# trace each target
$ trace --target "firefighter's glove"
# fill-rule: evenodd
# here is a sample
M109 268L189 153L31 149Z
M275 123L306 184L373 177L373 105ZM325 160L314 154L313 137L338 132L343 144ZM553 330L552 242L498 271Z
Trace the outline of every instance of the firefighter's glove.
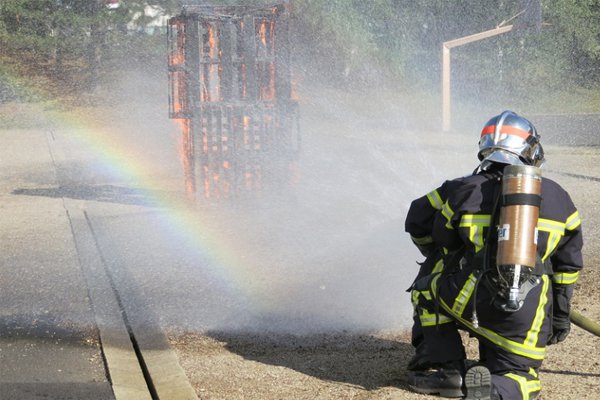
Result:
M431 282L438 273L434 274L430 274L416 280L413 284L411 288L411 293L413 305L416 307L428 310L430 312L434 312L435 308L435 304L433 295L431 289Z
M424 257L429 257L434 253L436 249L436 245L433 243L423 244L419 244L415 243L418 249Z
M548 341L548 345L551 345L559 343L565 340L569 334L571 325L569 316L570 310L570 302L573 292L573 285L561 284L553 284L553 308L552 331L551 335Z
M413 286L413 290L415 290L419 292L423 292L430 291L431 282L433 279L437 274L438 273L434 274L429 274L419 278L414 282Z

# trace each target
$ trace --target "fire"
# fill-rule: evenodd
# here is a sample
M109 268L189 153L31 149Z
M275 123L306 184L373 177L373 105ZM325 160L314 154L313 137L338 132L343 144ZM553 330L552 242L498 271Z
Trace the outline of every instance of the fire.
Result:
M291 99L296 101L300 100L299 92L298 89L299 85L298 80L294 79L292 79L291 82Z
M216 33L215 35L216 27L211 24L206 24L208 40L207 38L208 48L208 55L211 59L215 57L216 53Z
M221 52L219 49L218 30L215 24L211 23L206 23L202 25L206 32L202 55L202 63L203 67L202 71L202 75L201 99L208 102L221 100L220 95L220 58Z
M276 95L275 90L275 66L273 63L269 63L267 67L266 75L267 85L263 86L262 99L267 100L274 100Z
M180 20L175 20L170 26L175 32L176 41L175 45L171 47L168 61L170 66L183 65L185 61L185 56L184 52L185 46L185 37L184 22Z
M274 54L274 36L275 24L274 20L269 20L263 19L258 25L257 35L260 45L257 51L258 55L265 61L258 65L258 72L261 76L260 97L263 100L275 100L275 65L273 60Z
M259 25L258 36L259 34L259 39L264 47L266 48L267 44L267 26L268 22L263 20Z
M250 118L247 114L242 117L242 135L244 148L247 149L249 148L250 137L249 133L250 129Z
M180 126L181 132L180 141L178 149L184 172L184 184L186 193L191 194L195 193L194 167L193 146L193 142L191 134L190 123L189 119L177 118L179 119L175 119L176 123Z
M285 78L288 66L280 64L276 52L276 46L287 46L287 40L276 42L277 24L288 22L287 16L280 18L285 8L280 6L254 10L250 13L243 7L238 8L246 14L238 14L236 7L218 8L207 14L196 13L194 6L190 6L191 13L171 19L169 23L169 44L170 108L171 118L177 118L181 128L180 153L184 170L186 191L202 190L205 198L221 198L233 196L241 191L261 190L268 176L272 176L270 163L273 153L293 154L293 115L296 109L288 106L290 101L297 97L297 84L285 82L281 94L277 93L279 73ZM277 160L277 173L285 170Z

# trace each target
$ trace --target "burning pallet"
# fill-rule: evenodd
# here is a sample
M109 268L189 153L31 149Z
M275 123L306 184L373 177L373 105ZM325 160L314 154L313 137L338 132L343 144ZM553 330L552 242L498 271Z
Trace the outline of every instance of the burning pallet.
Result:
M170 19L168 25L169 57L168 61L170 90L169 97L170 117L179 121L182 128L182 155L187 191L191 193L201 192L205 198L221 198L259 189L273 183L281 183L291 161L297 156L300 144L297 101L293 99L290 67L289 10L285 3L261 8L242 6L184 6L180 15Z

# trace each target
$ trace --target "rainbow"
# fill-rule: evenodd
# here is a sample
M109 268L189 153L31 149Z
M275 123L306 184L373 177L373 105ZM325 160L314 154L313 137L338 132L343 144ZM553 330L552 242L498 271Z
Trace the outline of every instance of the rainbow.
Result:
M102 166L116 182L131 182L144 198L155 207L161 210L158 214L162 229L170 234L170 239L194 250L204 260L208 260L211 267L209 271L231 288L236 290L249 301L260 302L260 293L266 289L258 287L252 273L252 259L248 257L252 252L236 239L227 234L230 228L227 224L234 216L221 213L218 218L202 209L198 202L192 201L184 192L183 166L179 183L156 176L156 159L139 149L145 142L143 138L133 137L131 132L125 132L132 127L112 121L106 115L100 117L91 110L81 109L77 113L52 110L43 110L42 103L34 106L57 136L64 136L99 160ZM179 127L176 122L168 119L166 107L164 113L167 126L171 132L159 132L172 140L172 146L163 150L173 152L173 157L177 159ZM36 98L51 98L38 89L29 89L36 90ZM173 196L175 185L181 194Z

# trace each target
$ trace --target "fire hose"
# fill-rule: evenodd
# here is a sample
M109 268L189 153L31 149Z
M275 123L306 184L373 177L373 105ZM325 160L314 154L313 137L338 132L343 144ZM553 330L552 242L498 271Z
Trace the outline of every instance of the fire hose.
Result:
M571 321L577 326L587 331L588 332L600 337L600 324L584 316L577 311L571 310L569 317Z

